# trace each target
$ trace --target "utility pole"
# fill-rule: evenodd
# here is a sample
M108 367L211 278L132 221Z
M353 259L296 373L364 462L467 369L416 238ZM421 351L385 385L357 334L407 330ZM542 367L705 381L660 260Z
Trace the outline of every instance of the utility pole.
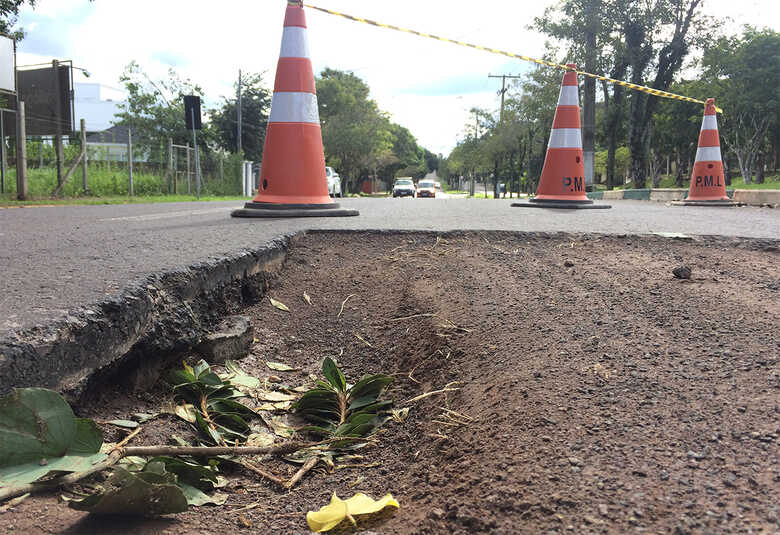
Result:
M242 91L241 93L242 77L241 70L239 69L238 85L237 106L237 148L238 152L243 158L242 137Z
M502 88L500 91L501 99L500 118L500 122L504 121L503 120L504 110L505 94L507 90L506 87L506 79L514 79L521 78L521 76L515 75L495 75L489 74L488 77L491 78L502 78Z

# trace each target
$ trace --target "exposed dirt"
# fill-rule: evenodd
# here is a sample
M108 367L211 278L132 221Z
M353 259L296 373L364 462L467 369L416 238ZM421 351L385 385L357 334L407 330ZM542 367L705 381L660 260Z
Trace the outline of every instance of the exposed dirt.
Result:
M466 234L313 234L294 240L286 266L271 286L268 295L290 306L289 314L273 308L267 298L243 312L253 317L259 341L241 367L260 377L279 376L291 386L307 383L325 355L337 357L350 381L370 372L395 374L396 380L389 393L399 407L412 406L405 423L388 422L359 467L312 472L290 492L240 471L231 471L226 506L193 508L186 513L157 520L92 519L57 502L57 494L30 498L0 517L0 531L27 533L307 533L305 511L325 505L333 491L345 498L360 490L377 498L389 491L401 502L400 510L360 524L358 532L398 534L535 533L777 533L779 529L780 339L780 265L776 246L713 239L691 242L651 237L537 236L502 233ZM103 421L157 408L169 393L161 384L155 391L137 396L107 392L101 401L79 411ZM147 424L133 445L165 442L171 434L187 435L188 428L167 415ZM298 467L271 460L266 469L288 477ZM294 372L274 372L263 365L268 360L302 368ZM407 399L448 386L459 389L407 404ZM684 264L692 268L691 279L676 279L671 270ZM127 432L113 427L106 439L115 441Z

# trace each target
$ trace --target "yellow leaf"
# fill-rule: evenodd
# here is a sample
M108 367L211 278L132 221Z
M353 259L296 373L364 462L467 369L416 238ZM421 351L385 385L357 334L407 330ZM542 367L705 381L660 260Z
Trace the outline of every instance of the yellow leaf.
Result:
M362 493L358 493L347 500L340 500L334 492L330 504L315 512L311 511L307 513L307 522L311 530L317 532L324 532L333 529L347 518L354 524L354 516L359 515L376 513L389 506L399 507L398 503L390 493L377 501Z
M398 503L391 494L387 494L381 499L377 501L362 493L357 493L351 498L345 501L349 515L353 515L371 514L380 511L388 506L399 507Z
M275 307L280 310L289 312L290 311L288 307L283 303L274 299L269 296L270 303Z
M306 516L307 522L311 530L315 532L325 532L331 530L343 521L347 515L347 507L346 503L337 497L334 492L329 505L322 507L318 512L309 511Z
M310 305L312 305L311 299L309 295L308 295L306 291L304 291L303 295L303 299Z

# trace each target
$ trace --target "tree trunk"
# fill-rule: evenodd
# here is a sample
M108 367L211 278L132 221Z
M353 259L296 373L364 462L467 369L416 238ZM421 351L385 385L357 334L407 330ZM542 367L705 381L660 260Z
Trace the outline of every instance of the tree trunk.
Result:
M756 167L756 172L755 183L759 184L763 184L765 180L764 173L765 158L765 154L764 147L761 147L759 151L757 156Z
M618 185L615 175L615 165L617 145L617 139L619 127L623 120L623 113L624 91L623 86L614 86L613 91L612 102L610 106L610 110L607 114L607 123L606 128L608 152L606 165L607 185L607 189L611 190ZM626 63L624 62L617 65L612 74L612 78L621 79L625 76L626 68ZM605 104L608 98L605 92Z
M681 161L680 152L679 146L675 151L675 164L676 180L675 184L677 188L683 188L683 178Z
M731 186L731 174L729 166L729 160L727 156L723 158L724 176L724 181L726 186Z

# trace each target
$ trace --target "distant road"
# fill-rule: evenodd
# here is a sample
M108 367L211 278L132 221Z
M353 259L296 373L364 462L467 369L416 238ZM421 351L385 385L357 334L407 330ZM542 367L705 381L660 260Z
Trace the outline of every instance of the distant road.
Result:
M360 217L259 220L231 219L229 210L242 206L241 202L180 203L170 204L38 207L0 209L0 335L11 329L24 328L63 317L68 309L88 305L120 290L130 281L157 271L179 267L246 248L257 248L277 236L307 229L489 230L624 233L676 232L780 239L780 211L771 209L671 207L646 201L615 201L612 210L578 211L558 211L509 207L512 200L438 199L353 198L341 200L343 205L361 210Z

